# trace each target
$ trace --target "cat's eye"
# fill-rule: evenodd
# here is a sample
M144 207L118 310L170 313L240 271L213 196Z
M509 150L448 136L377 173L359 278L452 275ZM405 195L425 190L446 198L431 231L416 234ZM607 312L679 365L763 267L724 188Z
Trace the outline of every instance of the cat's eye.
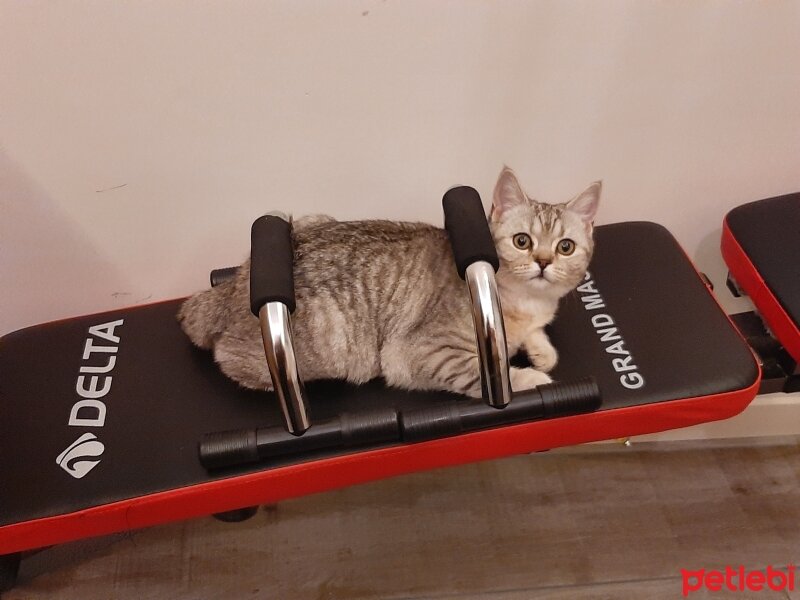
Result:
M567 238L560 240L557 246L557 250L559 254L566 256L570 255L575 251L576 245L574 241L570 239Z
M530 248L532 244L531 238L528 234L522 233L518 233L513 236L512 240L515 247L521 250L526 250Z

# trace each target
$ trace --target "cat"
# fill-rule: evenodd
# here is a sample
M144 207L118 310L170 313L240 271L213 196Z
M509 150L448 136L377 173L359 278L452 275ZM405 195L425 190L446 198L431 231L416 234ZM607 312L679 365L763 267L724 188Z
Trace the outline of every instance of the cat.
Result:
M357 385L381 376L388 385L409 390L444 390L478 398L482 395L475 335L466 284L458 277L446 231L427 224L373 220L342 223L324 215L297 219L293 224L296 307L292 322L299 374L304 381L341 378ZM510 367L510 382L513 390L529 389L551 381L549 374L559 357L543 329L555 316L559 300L583 280L593 252L593 225L602 186L597 181L572 200L562 204L543 204L527 197L512 170L505 166L495 186L489 224L501 264L496 276L510 357L524 348L533 367ZM177 315L185 332L196 346L213 350L215 360L225 375L247 388L271 391L272 385L266 362L258 320L250 311L249 302L249 260L242 265L234 279L189 297Z

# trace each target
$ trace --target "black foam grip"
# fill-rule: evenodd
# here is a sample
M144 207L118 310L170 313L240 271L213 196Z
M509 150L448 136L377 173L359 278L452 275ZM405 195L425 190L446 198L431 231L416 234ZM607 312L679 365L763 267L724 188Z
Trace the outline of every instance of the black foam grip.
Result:
M404 441L411 442L440 438L462 433L463 425L457 403L449 403L444 405L427 407L409 411L402 413L402 435Z
M341 429L342 444L347 447L396 440L400 439L400 431L399 414L397 410L392 408L366 410L356 413L342 413L339 418Z
M293 276L293 249L290 223L277 216L267 215L259 218L253 223L251 231L250 299L251 311L257 316L261 308L268 302L276 301L284 303L291 313L295 308L295 298Z
M210 272L210 283L213 288L229 281L233 280L238 272L239 267L233 266L235 267L228 267L215 269Z
M200 461L209 470L224 468L280 456L305 453L323 449L352 447L401 441L416 442L456 435L467 432L545 418L590 412L599 408L602 402L601 392L595 378L590 378L548 384L514 394L513 402L501 409L490 406L480 400L454 401L438 405L420 407L400 412L393 408L372 409L358 413L344 413L338 417L314 425L301 436L294 436L280 427L224 432L206 435L200 445Z
M225 431L206 434L200 442L199 453L201 464L208 470L220 469L287 455L306 453L324 449L340 447L344 448L399 441L401 436L399 414L395 408L381 408L352 413L344 413L330 420L315 424L300 436L296 436L279 427Z
M200 462L208 469L222 468L227 466L253 463L259 460L259 456L255 430L232 430L205 434L199 446L199 454Z
M535 389L541 394L543 417L562 416L590 412L598 409L602 403L602 394L595 377L588 377L570 381L556 382L539 386Z
M475 189L467 186L460 186L451 189L444 194L443 201L445 228L448 233L459 275L463 279L468 266L474 262L485 261L491 264L496 272L499 267L499 262L494 243L480 196Z

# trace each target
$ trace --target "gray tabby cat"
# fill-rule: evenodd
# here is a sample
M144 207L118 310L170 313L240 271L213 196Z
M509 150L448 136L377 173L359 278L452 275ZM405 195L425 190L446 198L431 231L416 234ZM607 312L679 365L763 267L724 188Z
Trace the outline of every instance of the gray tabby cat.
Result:
M294 222L296 310L292 318L299 373L304 380L341 379L357 384L382 376L388 385L405 389L446 390L480 398L481 392L478 358L466 284L457 276L446 231L426 224L383 221L338 222L328 217L307 217ZM553 320L559 300L583 279L593 251L592 228L602 185L597 181L568 203L551 205L527 198L512 171L506 167L498 178L489 222L500 260L497 281L510 356L524 347L534 368L511 368L511 389L527 389L551 381L547 374L557 363L557 353L543 330ZM235 279L190 297L178 313L183 329L197 346L211 350L223 373L246 388L272 389L258 322L249 309L249 261L243 265Z

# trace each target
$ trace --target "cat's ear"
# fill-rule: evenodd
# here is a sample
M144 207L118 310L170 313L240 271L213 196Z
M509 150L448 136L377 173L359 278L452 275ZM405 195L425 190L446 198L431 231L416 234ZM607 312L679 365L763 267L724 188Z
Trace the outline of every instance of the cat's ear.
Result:
M528 201L514 173L509 167L505 166L500 174L495 187L493 195L493 202L491 212L491 218L495 220L499 219L503 213L515 206L522 204L527 204Z
M602 186L602 181L596 181L580 194L566 204L566 209L578 215L587 226L591 227L597 212Z

